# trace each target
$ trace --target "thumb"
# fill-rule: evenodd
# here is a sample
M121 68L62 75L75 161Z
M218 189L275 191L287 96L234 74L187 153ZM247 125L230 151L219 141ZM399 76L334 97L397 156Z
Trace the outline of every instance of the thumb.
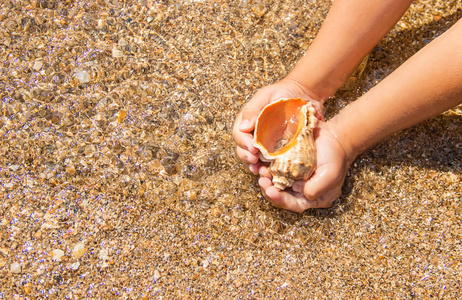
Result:
M254 129L256 121L257 118L260 112L267 103L258 103L262 101L249 101L246 106L242 109L241 114L240 122L239 126L239 130L243 132L250 132Z
M248 112L244 110L243 109L239 126L239 130L242 132L250 132L254 129L256 118Z

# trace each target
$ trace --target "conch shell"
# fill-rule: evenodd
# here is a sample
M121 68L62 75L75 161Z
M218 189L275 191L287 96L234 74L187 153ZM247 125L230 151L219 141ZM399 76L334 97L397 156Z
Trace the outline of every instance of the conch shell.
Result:
M270 162L269 170L273 177L273 184L277 189L282 190L293 185L294 181L307 180L315 170L316 166L316 150L314 141L313 130L317 126L318 120L315 116L315 109L311 103L298 98L299 99L281 99L265 106L258 116L255 127L253 145L260 150L260 159L265 162Z

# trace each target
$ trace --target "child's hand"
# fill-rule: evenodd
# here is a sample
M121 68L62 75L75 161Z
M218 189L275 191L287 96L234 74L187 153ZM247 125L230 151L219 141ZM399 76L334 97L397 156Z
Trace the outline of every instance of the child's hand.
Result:
M271 176L268 169L263 166L259 168L260 175L259 184L266 199L277 207L297 212L302 212L307 209L312 208L326 208L332 206L333 202L341 195L341 188L345 178L350 163L344 150L327 124L321 121L315 131L315 141L317 149L317 168L312 177L305 181L299 181L293 184L292 190L288 189L280 191L274 187L271 181Z
M300 98L304 100L310 100L318 112L316 116L319 119L323 119L321 112L323 100L315 100L317 97L305 89L302 85L295 81L287 78L273 84L265 87L259 90L243 108L237 116L233 129L233 136L237 144L236 155L253 174L258 174L262 165L258 157L258 149L253 146L253 132L256 120L261 110L268 104L282 98Z

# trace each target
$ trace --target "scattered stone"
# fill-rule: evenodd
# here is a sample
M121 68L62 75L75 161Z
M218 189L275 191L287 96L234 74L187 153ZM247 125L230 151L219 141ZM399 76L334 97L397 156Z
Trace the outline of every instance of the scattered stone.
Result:
M185 192L187 198L191 201L192 201L196 200L197 196L197 192L193 190L188 190L187 192L186 190L186 194Z
M9 169L13 171L14 172L15 172L21 167L18 165L13 165L9 166Z
M98 258L102 260L107 260L109 259L108 252L106 249L101 249L98 255Z
M64 251L60 249L55 249L51 252L51 256L54 261L61 262L62 260L63 255L64 257Z
M203 260L202 261L202 265L205 269L206 268L209 266L209 261L205 259Z
M154 280L158 281L157 280L161 277L161 275L158 269L155 269L154 272L154 277L153 275Z
M76 261L78 262L75 262L69 265L68 269L75 271L76 270L80 267L80 262Z
M90 80L90 75L87 71L83 70L84 71L80 71L75 74L76 79L78 80L80 84L84 84L89 82Z
M72 164L71 166L67 166L65 169L66 172L71 175L75 175L76 170L74 166Z
M33 70L37 72L40 71L41 67L42 69L43 63L41 60L37 60L39 61L35 61L33 66Z
M82 257L86 252L87 250L84 243L79 243L75 245L72 252L72 256L76 259L78 259Z
M253 8L251 9L255 16L260 18L265 14L267 10L266 7L262 4L257 4L251 7Z
M117 58L123 57L123 51L119 50L118 48L114 46L112 49L112 57Z
M28 284L27 286L24 286L23 290L25 295L28 296L31 292L32 289L31 288Z
M22 272L22 267L20 263L16 262L15 262L10 265L10 272L13 273L17 274Z
M124 120L127 115L127 111L124 109L120 109L116 115L117 119L118 122L120 123Z

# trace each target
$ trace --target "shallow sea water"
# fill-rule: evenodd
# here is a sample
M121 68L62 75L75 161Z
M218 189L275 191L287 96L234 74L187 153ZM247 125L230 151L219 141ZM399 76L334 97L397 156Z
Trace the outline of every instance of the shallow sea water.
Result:
M0 5L0 285L0 299L103 299L114 297L122 299L255 298L308 299L393 298L460 298L460 275L462 271L462 106L394 135L359 157L349 171L340 200L334 207L297 214L272 207L260 194L256 177L248 173L235 157L231 129L237 112L259 88L283 78L310 45L330 7L330 1L56 1L39 0L33 1L3 1ZM397 68L400 64L462 17L460 1L417 1L387 37L373 49L363 67L326 105L326 118L330 118Z

